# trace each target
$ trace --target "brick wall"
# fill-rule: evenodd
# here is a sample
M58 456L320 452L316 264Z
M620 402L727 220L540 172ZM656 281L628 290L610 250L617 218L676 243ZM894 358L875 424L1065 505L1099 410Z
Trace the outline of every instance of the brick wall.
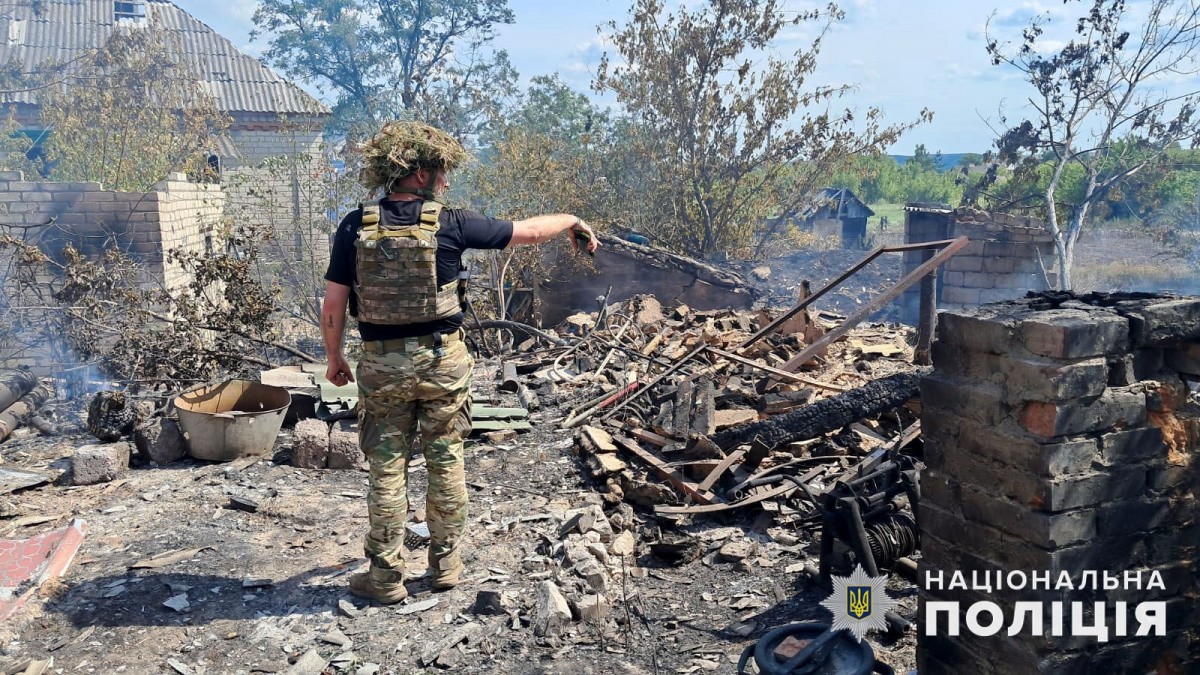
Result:
M1055 257L1052 239L1038 219L990 213L972 209L953 209L911 204L906 207L905 239L907 244L966 236L971 240L967 246L943 265L938 272L938 309L957 309L1021 297L1030 290L1046 290L1048 279L1041 274L1038 261L1047 266L1049 284L1056 284ZM907 321L915 322L919 305L919 288L913 288L902 297L903 315ZM905 253L904 266L906 275L923 262L921 251Z
M1200 379L1200 299L1089 295L1077 299L1037 297L941 314L933 356L935 370L922 384L922 422L926 465L918 514L921 533L922 627L917 656L921 675L960 673L1197 672L1200 667L1200 643L1192 638L1200 622L1194 599L1197 580L1194 567L1200 541L1197 454L1200 449L1200 418L1185 379ZM965 615L959 616L962 635L949 637L944 613L931 637L929 602L958 602L962 612L979 600L997 604L1005 620L1002 630L989 638L968 634ZM949 587L956 571L974 586L974 573L1006 577L1011 573L1049 575L1051 588L1001 586L991 589ZM1087 570L1124 579L1125 571L1144 575L1138 589L1067 588L1057 585L1063 572L1078 585ZM1145 601L1166 601L1166 635L1137 637L1136 605ZM1107 643L1072 630L1077 601L1083 626L1097 625L1094 602L1100 602ZM1030 616L1012 636L1017 602L1039 602L1040 632L1032 633ZM1063 602L1062 628L1054 635L1052 605ZM1148 589L1151 572L1162 574L1163 588ZM1126 635L1117 635L1117 613L1127 622ZM930 572L945 578L937 587L925 582Z
M30 182L19 172L0 172L0 229L37 244L48 255L57 259L65 246L70 245L86 256L98 256L107 249L116 248L144 264L144 284L177 289L191 280L177 265L166 260L163 251L173 249L202 253L220 222L226 196L218 185L188 183L183 174L172 174L150 192L130 193L107 190L99 183ZM10 251L0 251L0 285L9 282L3 275L17 270ZM13 358L15 346L0 344L0 361Z

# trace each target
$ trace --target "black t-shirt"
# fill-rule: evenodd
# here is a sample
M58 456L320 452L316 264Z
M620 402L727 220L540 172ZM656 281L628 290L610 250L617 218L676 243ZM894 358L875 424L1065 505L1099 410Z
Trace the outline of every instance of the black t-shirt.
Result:
M446 208L441 213L437 235L437 282L440 287L457 279L462 254L469 249L502 249L508 246L513 232L513 221L490 218L472 211ZM341 222L334 238L330 263L325 276L325 280L353 288L356 274L356 251L355 242L362 225L362 210L358 209L348 214ZM437 332L450 334L462 325L464 315L460 313L450 318L417 324L387 325L359 322L360 335L364 341L386 340L427 335ZM398 201L385 199L380 202L380 221L386 225L410 225L419 222L422 200ZM357 298L352 289L350 297L350 314L357 317Z

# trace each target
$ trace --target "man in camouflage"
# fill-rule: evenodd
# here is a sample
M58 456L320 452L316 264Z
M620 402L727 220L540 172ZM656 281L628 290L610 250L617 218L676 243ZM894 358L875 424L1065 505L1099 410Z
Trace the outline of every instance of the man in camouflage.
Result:
M432 127L414 122L391 122L364 147L362 181L366 188L387 195L377 204L358 209L343 218L334 239L322 313L322 332L328 360L327 378L337 386L357 381L360 394L360 444L370 464L369 530L364 547L371 569L350 579L353 594L391 604L405 599L403 538L408 517L407 470L415 439L425 457L428 475L426 516L430 533L428 564L435 591L458 585L463 569L459 548L468 520L462 439L470 433L471 380L474 363L463 339L459 292L462 253L469 249L500 249L515 245L543 243L566 231L577 251L581 239L593 253L598 243L591 229L578 217L565 214L545 215L515 222L490 218L467 210L441 208L440 198L448 188L447 174L467 157L455 139ZM347 310L357 319L365 350L354 377L342 351Z

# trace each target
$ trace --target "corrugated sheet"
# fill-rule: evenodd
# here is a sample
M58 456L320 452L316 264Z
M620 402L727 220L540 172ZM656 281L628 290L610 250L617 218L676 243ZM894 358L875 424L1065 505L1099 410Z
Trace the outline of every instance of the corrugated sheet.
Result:
M179 35L183 53L203 77L207 89L216 97L221 108L228 112L249 112L295 114L329 114L329 108L281 77L256 59L240 52L230 41L170 2L151 0L147 5L147 13L160 27ZM0 23L0 64L19 57L28 67L46 61L66 62L102 45L114 29L113 0L42 0L40 12L35 13L32 4L18 3ZM13 20L28 21L24 40L19 44L7 44L1 41L8 35L8 23ZM36 93L28 92L4 97L9 102L36 103Z

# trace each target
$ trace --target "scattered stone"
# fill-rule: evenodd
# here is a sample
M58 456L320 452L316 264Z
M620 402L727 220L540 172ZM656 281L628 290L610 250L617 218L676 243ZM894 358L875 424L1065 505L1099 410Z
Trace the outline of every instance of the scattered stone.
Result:
M627 530L615 537L610 545L609 551L614 555L619 556L625 556L633 554L636 545L636 541L632 532Z
M334 426L330 433L329 439L327 464L329 469L342 470L360 470L364 461L364 456L359 443L359 437L353 426L353 422L347 420Z
M592 622L601 620L607 618L611 613L611 606L608 602L603 594L592 594L584 597L578 604L579 612L582 620Z
M611 525L604 513L602 507L596 504L591 504L581 508L569 511L565 515L565 521L560 531L560 538L573 531L577 531L585 535L589 532L596 532L600 535L601 541L610 542L614 534Z
M605 565L611 564L608 552L602 543L587 543L587 550L596 560Z
M309 469L321 469L326 468L329 450L330 428L323 420L312 418L299 421L294 428L292 462L294 467Z
M766 281L771 277L772 271L770 267L764 265L752 269L751 273L758 281Z
M576 535L572 535L563 543L563 550L564 562L569 566L576 565L584 561L593 559L587 547L587 542Z
M177 612L187 612L190 608L190 604L186 593L181 593L165 600L162 605Z
M380 671L381 667L377 664L371 663L366 663L361 666L355 671L355 675L377 675Z
M319 636L318 640L339 647L348 647L353 644L352 640L339 630L334 630Z
M361 614L360 610L346 598L341 598L338 602L338 610L344 615L349 618L355 618Z
M517 431L512 429L500 430L483 433L483 438L489 443L493 444L493 445L506 442L515 439L517 436Z
M155 418L137 427L134 432L134 440L137 451L142 457L161 466L166 465L184 458L187 453L187 445L177 421L169 418Z
M719 553L724 560L730 562L737 562L745 560L754 554L757 549L757 545L750 541L742 540L729 542L720 547Z
M648 295L641 298L638 311L635 315L635 320L638 326L643 328L657 325L663 321L664 316L661 304L653 295Z
M441 658L461 642L469 640L475 636L482 627L480 623L470 622L460 627L450 635L443 640L434 642L423 651L418 661L419 665L424 666L435 662L442 663Z
M476 599L470 610L471 613L479 615L506 615L507 611L504 606L504 599L502 593L497 590L480 590L477 595Z
M253 579L249 577L245 577L242 581L242 588L247 589L264 588L273 586L273 581L269 579Z
M173 658L167 659L167 664L178 673L181 675L193 675L194 672L192 668Z
M287 675L321 675L329 664L320 656L316 649L311 649L299 658L293 666L287 671Z
M582 436L592 452L603 453L616 453L618 449L609 433L603 429L585 424L581 429Z
M232 496L228 506L230 509L243 511L249 513L256 513L260 505L256 502L245 497Z
M90 485L112 481L129 466L131 447L127 441L108 444L85 445L77 449L71 459L71 482L75 485Z
M539 585L539 595L534 622L534 632L536 636L541 637L557 634L567 625L571 622L571 611L565 599L556 585L550 581L542 581Z
M573 571L584 580L594 593L604 593L607 589L607 570L595 559L590 558L573 567Z
M402 615L407 615L425 611L434 607L439 603L439 598L432 598L401 607L398 613Z

